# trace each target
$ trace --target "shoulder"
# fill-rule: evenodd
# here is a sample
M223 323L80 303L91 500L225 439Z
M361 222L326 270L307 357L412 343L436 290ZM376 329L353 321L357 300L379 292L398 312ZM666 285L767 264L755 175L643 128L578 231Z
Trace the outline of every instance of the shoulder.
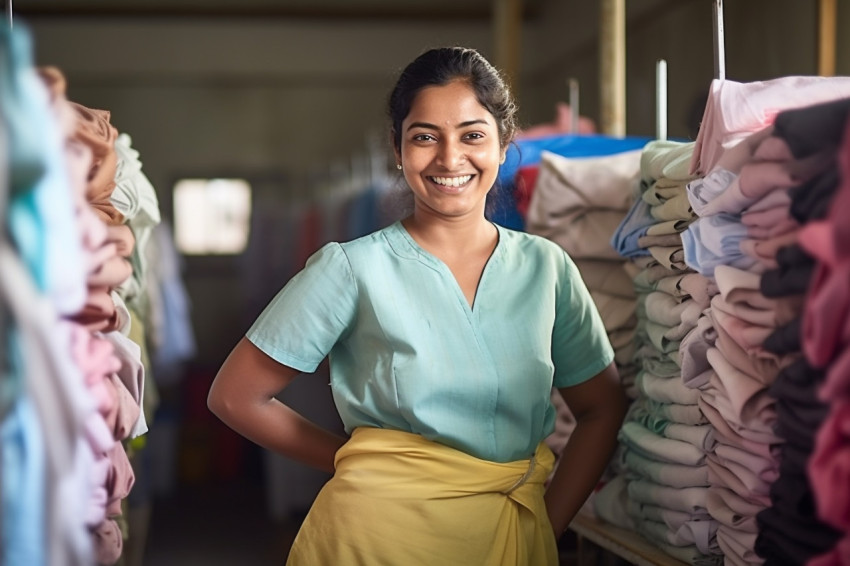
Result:
M340 254L344 256L353 272L362 276L368 277L369 272L392 261L399 256L413 258L418 256L409 247L400 233L397 222L386 227L356 239L336 244Z
M355 239L337 244L342 252L347 256L354 257L384 253L390 249L388 241L388 236L395 228L394 224Z
M575 285L581 278L577 267L572 259L559 244L540 236L509 229L499 226L500 236L504 240L503 253L503 260L508 269L517 275L523 273L537 281L552 281L558 289Z
M538 235L522 232L499 226L499 231L505 253L509 256L538 262L551 262L563 266L564 260L569 261L569 257L563 248L554 242Z

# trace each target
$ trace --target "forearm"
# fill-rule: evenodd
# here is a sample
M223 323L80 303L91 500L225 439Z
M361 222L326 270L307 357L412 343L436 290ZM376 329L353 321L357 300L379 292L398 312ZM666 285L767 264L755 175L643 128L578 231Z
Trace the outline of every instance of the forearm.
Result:
M335 453L347 440L320 427L274 398L270 398L266 401L255 403L248 407L217 407L214 413L231 428L248 439L265 448L313 467L332 473Z
M213 413L235 431L263 447L316 468L332 472L335 453L346 440L314 424L276 399L275 395L284 390L299 374L298 370L278 363L244 337L229 355L213 382L208 397L208 406Z
M622 420L621 412L613 411L579 419L561 456L559 464L545 495L546 506L556 538L560 537L595 487L608 464L616 446L616 435Z

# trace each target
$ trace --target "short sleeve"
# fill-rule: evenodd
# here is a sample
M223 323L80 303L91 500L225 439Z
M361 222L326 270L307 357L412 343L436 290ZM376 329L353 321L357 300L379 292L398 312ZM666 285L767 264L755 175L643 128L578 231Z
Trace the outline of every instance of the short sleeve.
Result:
M245 335L248 339L276 361L303 372L313 372L353 322L356 315L357 289L349 262L341 246L336 243L328 243L309 258L304 269L294 276L267 306Z
M555 367L554 384L558 388L576 385L593 377L610 364L615 356L601 318L574 262L564 253L564 271L559 285L552 341L552 359Z

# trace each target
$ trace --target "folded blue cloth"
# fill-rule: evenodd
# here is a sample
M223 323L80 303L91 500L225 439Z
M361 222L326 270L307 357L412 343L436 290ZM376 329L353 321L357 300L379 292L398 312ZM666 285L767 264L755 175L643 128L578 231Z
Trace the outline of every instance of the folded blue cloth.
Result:
M650 255L648 249L639 246L638 240L647 233L648 228L659 222L651 214L651 206L642 199L637 199L619 225L611 239L611 245L622 257L633 258Z
M750 268L756 263L755 259L744 254L740 248L741 241L748 238L747 228L741 223L740 216L726 213L721 213L700 218L689 226L681 235L685 254L685 261L688 266L707 277L713 277L715 266L720 265L727 265L746 270Z

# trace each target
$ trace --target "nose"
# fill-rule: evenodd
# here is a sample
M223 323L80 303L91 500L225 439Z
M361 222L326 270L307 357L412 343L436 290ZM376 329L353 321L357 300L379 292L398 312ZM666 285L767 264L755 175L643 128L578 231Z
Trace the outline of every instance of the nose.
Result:
M463 147L456 141L448 139L441 142L437 158L438 164L450 171L457 169L462 164L465 162L466 158Z

